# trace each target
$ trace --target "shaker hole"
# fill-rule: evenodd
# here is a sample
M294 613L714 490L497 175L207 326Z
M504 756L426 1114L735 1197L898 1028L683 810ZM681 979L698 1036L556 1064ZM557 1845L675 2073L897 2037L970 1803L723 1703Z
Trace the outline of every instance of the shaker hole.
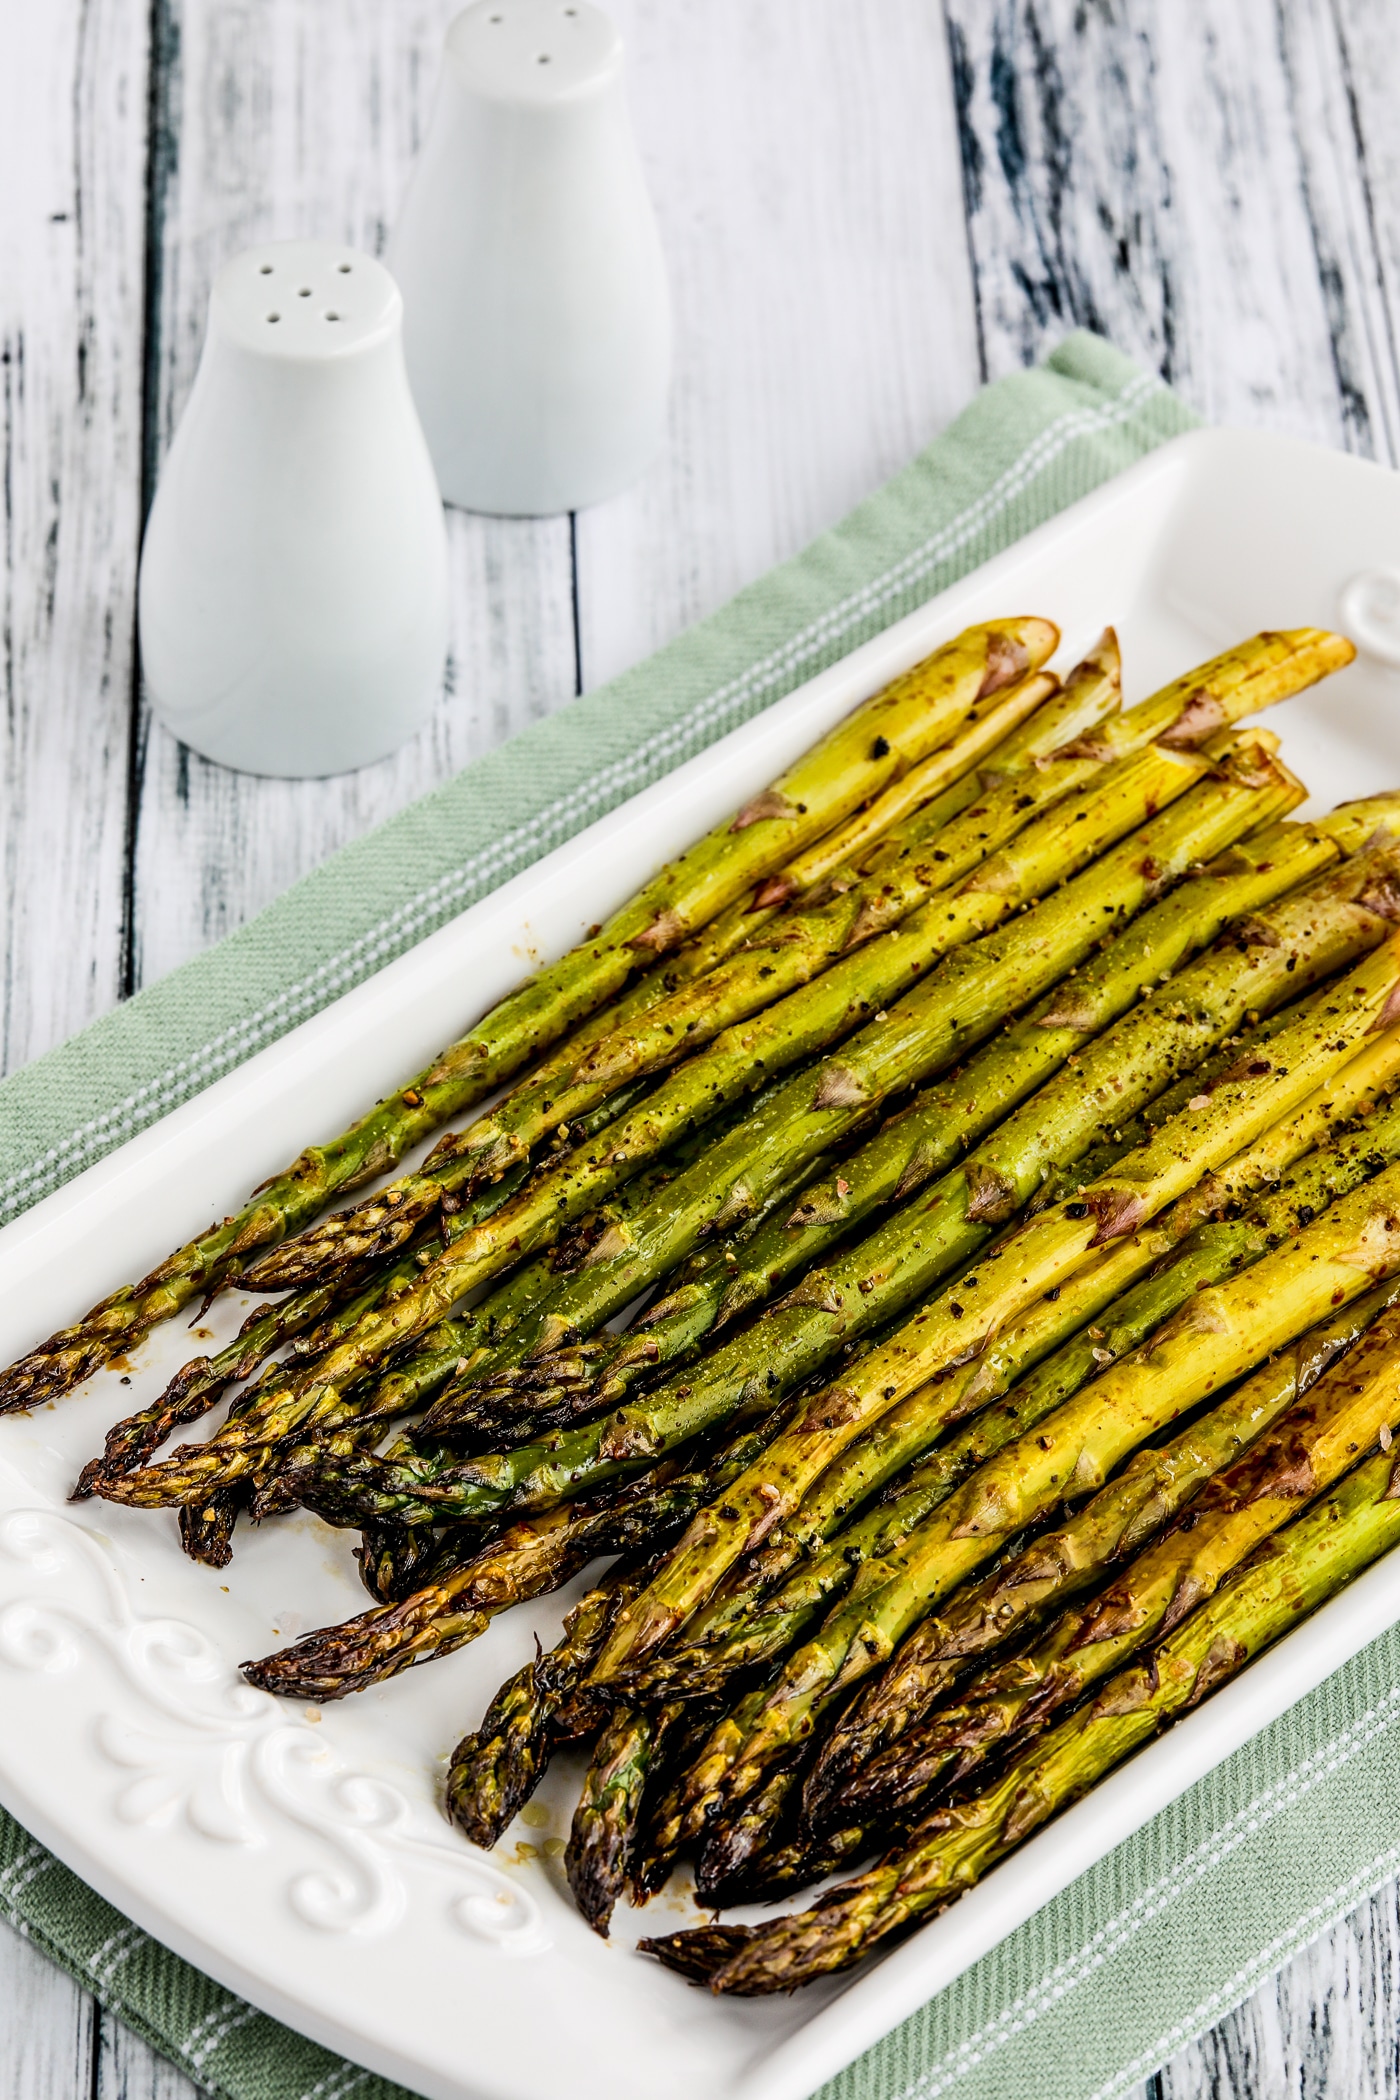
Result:
M545 65L551 62L550 54L540 54L537 58L536 64Z
M266 316L268 323L275 323L279 322L281 318L280 313L276 312L271 312Z
M329 322L338 322L342 318L339 312L328 310L325 314L325 319Z
M339 274L350 274L352 269L352 265L348 263L343 263L338 266Z
M309 298L311 295L311 287L303 287L299 289L298 296L302 298Z
M266 263L260 266L260 274L269 275L273 273L273 266Z

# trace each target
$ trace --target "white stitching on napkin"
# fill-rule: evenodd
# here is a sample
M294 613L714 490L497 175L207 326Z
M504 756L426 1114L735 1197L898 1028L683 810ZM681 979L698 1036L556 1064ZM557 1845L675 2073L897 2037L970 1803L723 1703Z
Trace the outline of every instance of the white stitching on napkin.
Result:
M99 1116L86 1123L0 1185L0 1221L78 1172L80 1164L131 1135L241 1062L411 944L412 938L445 920L450 904L471 900L571 836L596 815L652 782L682 758L696 732L733 723L745 701L767 691L987 528L1074 440L1128 421L1147 398L1165 389L1155 374L1141 373L1104 407L1072 410L1051 422L995 482L934 536L692 708L687 715L562 796L542 812L430 884L298 982Z
M256 2008L226 1994L222 2003L200 2019L178 2047L188 2066L197 2076L208 2060L231 2035L258 2015Z
M1033 2025L1174 1902L1188 1888L1331 1775L1353 1761L1370 1743L1400 1723L1399 1685L1336 1736L1257 1795L1098 1930L1080 1949L1057 1965L1033 1987L932 2066L927 2067L891 2100L935 2100L973 2071L983 2061ZM1092 2100L1108 2100L1121 2089L1115 2080ZM1154 2068L1163 2058L1143 2059L1145 2071Z
M1400 1845L1376 1855L1346 1881L1298 1917L1293 1924L1161 2036L1130 2065L1125 2067L1089 2100L1118 2100L1147 2074L1167 2061L1171 2054L1235 2007L1265 1978L1324 1931L1348 1915L1362 1901L1393 1876L1400 1863Z
M31 1841L26 1848L20 1851L0 1876L0 1906L11 1923L22 1923L16 1908L19 1896L55 1862L37 1842Z
M87 1960L85 1966L101 1990L110 1990L116 1970L135 1952L147 1943L145 1934L134 1924L127 1922L109 1936Z

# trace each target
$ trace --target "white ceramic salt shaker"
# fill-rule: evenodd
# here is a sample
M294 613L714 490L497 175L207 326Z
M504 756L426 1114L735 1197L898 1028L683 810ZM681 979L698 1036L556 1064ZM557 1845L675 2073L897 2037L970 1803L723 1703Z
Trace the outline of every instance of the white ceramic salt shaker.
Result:
M540 515L572 510L619 492L643 472L663 442L671 359L670 307L664 261L625 102L622 38L609 18L586 0L479 0L451 23L431 123L386 257L405 298L405 343L409 374L443 493L455 505L493 513Z
M144 672L154 711L172 732L203 755L243 771L286 776L322 775L355 768L386 755L424 724L440 692L447 637L447 553L443 509L402 361L402 300L390 273L366 254L331 242L291 241L256 246L230 261L215 280L201 365L160 477L143 547L138 611Z

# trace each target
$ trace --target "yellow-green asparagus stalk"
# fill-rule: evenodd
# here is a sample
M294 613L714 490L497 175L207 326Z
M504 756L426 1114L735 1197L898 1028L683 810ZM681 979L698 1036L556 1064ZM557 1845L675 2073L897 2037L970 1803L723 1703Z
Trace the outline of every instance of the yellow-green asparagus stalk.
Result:
M888 1342L865 1358L847 1380L812 1399L754 1469L694 1520L664 1571L616 1629L597 1672L602 1682L637 1663L672 1635L708 1597L729 1566L796 1510L813 1479L870 1423L939 1370L968 1361L1039 1295L1064 1280L1089 1253L1140 1229L1198 1182L1293 1113L1361 1047L1367 1034L1389 1026L1400 993L1400 937L1391 936L1339 984L1335 996L1274 1041L1266 1071L1221 1084L1209 1100L1173 1119L1110 1176L1026 1223L964 1279L929 1303Z
M187 1303L237 1273L251 1254L305 1225L334 1195L382 1172L446 1119L484 1098L537 1053L619 990L634 971L651 963L946 742L972 706L1027 676L1050 656L1059 639L1051 622L1025 617L972 628L859 707L763 792L660 871L639 893L557 962L545 966L416 1075L331 1142L309 1146L288 1169L268 1180L243 1209L178 1250L140 1283L116 1291L71 1328L61 1330L0 1377L0 1410L30 1406L67 1390Z
M1002 1858L1180 1715L1186 1712L1400 1541L1400 1511L1391 1456L1385 1451L1363 1460L1331 1494L1281 1532L1268 1552L1234 1576L1154 1649L1151 1657L1118 1673L1093 1700L1022 1751L1004 1772L969 1799L929 1817L908 1841L868 1873L817 1898L810 1908L754 1927L711 1927L642 1943L671 1967L719 1992L749 1995L787 1989L848 1966L888 1935L946 1906L984 1877Z
M1343 1474L1391 1420L1400 1383L1400 1326L1390 1308L1400 1288L1393 1280L1312 1332L1160 1451L1147 1450L1069 1522L1047 1536L915 1630L877 1689L881 1692L829 1738L804 1790L804 1813L817 1831L906 1811L930 1793L961 1785L993 1755L1001 1755L1194 1609L1255 1546ZM979 1677L959 1703L938 1704L936 1686L993 1648L1002 1649L1056 1606L1067 1606L1030 1648ZM912 1695L899 1717L904 1736L871 1726L901 1689ZM1080 1606L1070 1602L1116 1564L1122 1571ZM1340 1363L1327 1364L1370 1316L1365 1333ZM1156 1544L1137 1549L1184 1507L1185 1513ZM867 1751L882 1739L891 1745L871 1758Z
M382 1316L371 1316L351 1338L269 1406L234 1423L214 1443L107 1485L112 1498L156 1503L189 1499L215 1479L232 1480L249 1471L255 1449L323 1419L340 1404L347 1386L363 1379L446 1314L465 1293L534 1251L654 1157L780 1069L847 1031L868 1011L879 989L898 989L920 974L918 940L934 945L936 930L911 935L912 921L744 1027L727 1032L709 1052L683 1066L635 1111L611 1124L597 1144L570 1155L444 1252ZM872 1107L868 1091L852 1092L850 1064L829 1059L816 1075L778 1089L740 1128L676 1183L671 1207L685 1235L674 1259L693 1247L705 1224L738 1219L760 1206L767 1193L750 1172L736 1213L733 1174L713 1182L732 1156L748 1161L759 1143L769 1186L788 1177L804 1155L791 1125L799 1126L810 1158ZM1069 802L1054 836L1029 845L1035 826L1006 860L1015 878L1042 889L1067 868L1089 863L1098 844L1133 833L1147 808L1175 800L1200 776L1205 760L1152 747L1105 772L1082 806ZM920 997L878 1024L865 1065L890 1064L889 1088L919 1077L933 1058L949 1061L961 1040L990 1032L1002 1014L997 987L1021 981L1034 993L1063 966L1041 941L1029 940L986 968L981 1007L929 1026ZM1142 904L1157 877L1156 832L1150 825L1098 871L1113 917ZM1208 833L1223 808L1236 823L1242 799L1286 791L1270 760L1259 778L1205 782L1202 817ZM1050 927L1068 919L1067 935L1085 953L1095 930L1066 890L1046 906ZM988 892L992 918L1005 915L1007 891ZM690 1191L700 1187L686 1206L675 1201L675 1191Z
M1102 726L1088 749L1076 746L1024 777L1018 773L926 844L912 843L890 860L882 855L869 879L814 912L789 913L753 953L743 951L639 1020L632 1018L567 1076L553 1066L539 1082L528 1081L497 1109L442 1145L424 1172L395 1185L392 1207L379 1200L262 1259L246 1278L254 1288L300 1288L324 1275L326 1264L387 1253L440 1199L441 1193L513 1169L551 1125L587 1109L613 1087L715 1036L719 1070L737 1054L761 1065L769 1056L769 1028L743 1028L743 1017L759 1009L786 1016L808 1010L771 1003L832 965L852 945L899 926L904 937L894 948L884 943L879 984L870 986L869 1001L886 1004L949 949L994 925L1028 895L1021 871L1005 865L1005 841L1101 770L1106 760L1142 748L1159 731L1183 741L1181 682ZM1276 637L1261 637L1198 674L1212 695L1211 720L1256 705L1260 684L1255 656L1270 657ZM866 975L848 960L831 974L856 986ZM1201 719L1195 682L1184 710L1189 726ZM1004 851L974 874L997 845ZM937 903L949 891L950 910ZM1044 837L1044 819L1031 835Z

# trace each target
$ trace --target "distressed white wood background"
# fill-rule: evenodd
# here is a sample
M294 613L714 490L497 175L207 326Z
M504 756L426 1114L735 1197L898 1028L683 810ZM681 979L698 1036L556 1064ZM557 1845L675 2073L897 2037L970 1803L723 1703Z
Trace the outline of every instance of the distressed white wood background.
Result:
M667 456L637 491L575 519L517 523L451 514L454 633L444 700L431 727L395 758L340 782L258 782L209 767L152 726L139 687L131 617L141 516L195 369L209 284L222 260L255 238L311 233L380 248L423 127L448 0L0 0L0 679L0 829L6 914L0 1057L13 1068L240 923L300 874L496 741L638 659L841 515L937 431L984 380L1037 357L1073 324L1091 325L1164 374L1208 418L1287 430L1395 463L1400 444L1400 5L1387 0L964 0L608 0L629 35L635 114L674 276L680 361ZM1133 2095L1225 2100L1400 2096L1400 1901L1387 1888ZM15 1936L0 1928L0 2100L192 2100L192 2089Z

